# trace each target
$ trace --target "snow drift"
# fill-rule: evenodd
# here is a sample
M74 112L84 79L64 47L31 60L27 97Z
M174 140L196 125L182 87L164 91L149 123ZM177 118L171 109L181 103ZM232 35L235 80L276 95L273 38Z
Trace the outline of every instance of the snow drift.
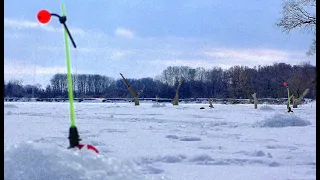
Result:
M277 113L276 113L271 116L261 121L254 124L255 127L280 127L299 126L306 126L311 125L311 122L306 120L304 120L298 116L292 113L283 114Z
M262 105L262 107L261 105L259 109L262 110L275 110L273 108L267 105Z
M167 106L163 103L164 104L155 103L151 105L153 106L151 107L165 107Z
M106 158L91 151L85 150L73 150L45 144L38 144L29 142L18 144L5 148L4 153L4 179L9 180L17 179L21 180L38 179L42 179L53 180L57 179L80 180L88 179L103 180L107 179L110 180L137 180L144 179L137 169L135 164L130 161L120 161L114 158Z

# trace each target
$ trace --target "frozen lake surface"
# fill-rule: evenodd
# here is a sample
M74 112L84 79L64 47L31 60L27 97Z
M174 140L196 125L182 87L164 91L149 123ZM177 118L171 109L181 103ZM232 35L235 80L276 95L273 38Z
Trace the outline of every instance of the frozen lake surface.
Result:
M76 123L82 143L94 145L100 153L96 154L91 151L67 149L69 142L67 138L70 125L69 110L69 104L65 102L4 102L4 179L8 180L15 179L91 179L95 180L114 179L140 179L201 180L223 179L228 180L265 180L316 179L316 104L314 101L300 106L291 113L286 113L286 105L258 105L258 109L254 109L252 104L241 104L233 105L213 104L215 108L209 108L207 104L182 104L175 106L168 104L158 107L151 103L140 103L139 107L131 103L75 103Z

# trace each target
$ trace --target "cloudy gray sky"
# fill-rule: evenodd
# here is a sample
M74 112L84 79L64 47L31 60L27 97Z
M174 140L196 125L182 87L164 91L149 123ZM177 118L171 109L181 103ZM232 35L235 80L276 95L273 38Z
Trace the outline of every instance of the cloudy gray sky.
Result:
M156 77L168 66L178 66L203 67L207 69L218 66L225 69L237 65L243 65L251 67L262 65L271 65L276 62L288 63L293 65L307 62L316 65L316 57L306 55L313 38L311 34L297 29L288 34L284 33L281 29L275 26L277 19L281 17L282 1L250 0L243 1L233 0L150 0L66 0L67 24L77 45L77 49L73 48L70 43L72 68L73 74L97 74L104 75L118 79L120 71L128 78ZM46 9L52 13L61 14L61 1L55 0L34 0L30 1L16 0L4 0L4 76L6 81L13 79L20 79L25 84L39 83L45 86L50 83L50 78L56 73L66 73L66 66L63 35L63 27L54 16L48 24L43 25L37 21L36 16L39 10Z

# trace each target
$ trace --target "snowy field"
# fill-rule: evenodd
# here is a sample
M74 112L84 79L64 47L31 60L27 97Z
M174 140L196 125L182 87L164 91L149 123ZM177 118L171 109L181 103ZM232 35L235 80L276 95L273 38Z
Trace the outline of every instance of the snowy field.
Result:
M216 104L210 109L207 104L181 104L175 107L168 103L163 107L154 107L152 103L140 103L139 107L131 103L75 103L76 123L81 139L81 143L94 145L100 152L99 154L86 150L67 149L69 142L67 138L70 125L69 110L69 103L47 102L4 102L4 180L11 180L65 180L91 179L96 180L142 180L146 179L153 180L163 179L174 180L305 180L316 179L316 104L314 101L296 108L293 113L286 113L286 105L258 105L258 109L254 109L252 104L227 105Z

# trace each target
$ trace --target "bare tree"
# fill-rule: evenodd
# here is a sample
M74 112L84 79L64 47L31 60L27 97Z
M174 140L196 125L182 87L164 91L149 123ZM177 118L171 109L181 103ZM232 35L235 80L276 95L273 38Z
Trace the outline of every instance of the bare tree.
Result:
M306 96L312 87L315 83L316 79L316 68L312 66L308 63L305 63L298 66L296 65L293 66L294 73L291 75L287 82L290 84L290 92L291 90L293 96L292 100L293 104L293 108L297 108L297 105L299 105L300 101Z
M20 80L10 80L7 85L6 87L7 91L7 94L11 97L23 97L23 89L22 82L24 81Z
M284 32L288 33L292 30L296 29L297 28L301 28L304 30L309 30L314 34L314 38L309 50L307 53L308 55L312 55L316 54L316 4L316 0L285 0L283 4L282 11L282 16L278 21L276 24L277 26L282 28Z

